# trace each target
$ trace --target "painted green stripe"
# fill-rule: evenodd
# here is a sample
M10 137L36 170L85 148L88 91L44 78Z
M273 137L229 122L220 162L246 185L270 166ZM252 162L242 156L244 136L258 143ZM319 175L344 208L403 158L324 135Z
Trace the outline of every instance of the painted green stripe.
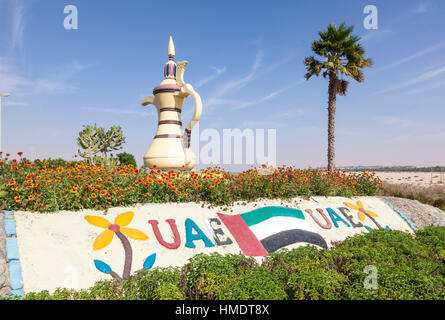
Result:
M273 217L281 216L288 217L293 217L301 219L305 219L304 215L302 211L298 209L276 206L269 206L250 211L246 213L241 214L241 216L248 226L250 226L261 222Z

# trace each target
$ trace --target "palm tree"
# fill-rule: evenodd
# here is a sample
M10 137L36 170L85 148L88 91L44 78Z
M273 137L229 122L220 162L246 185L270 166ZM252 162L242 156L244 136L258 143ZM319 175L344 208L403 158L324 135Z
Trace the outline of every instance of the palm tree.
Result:
M334 136L335 124L336 98L337 94L346 96L349 82L343 79L343 75L349 76L353 79L359 82L364 82L364 75L361 69L372 65L371 60L363 57L365 52L362 46L358 43L360 37L352 35L353 27L345 27L345 21L338 27L335 25L329 24L326 31L318 31L320 39L313 41L311 48L315 53L323 58L323 61L319 61L312 56L305 58L304 62L307 72L305 75L306 80L310 79L313 75L319 76L321 71L324 78L329 78L328 97L328 151L327 155L328 161L328 170L333 172L334 168L335 150L334 151L335 138Z

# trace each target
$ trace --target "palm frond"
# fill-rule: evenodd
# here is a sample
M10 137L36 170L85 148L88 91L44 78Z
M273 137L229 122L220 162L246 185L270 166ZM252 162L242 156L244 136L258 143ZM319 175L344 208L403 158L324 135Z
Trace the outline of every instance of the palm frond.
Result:
M324 78L331 72L336 74L339 72L352 78L357 81L361 82L365 79L363 73L360 69L371 66L373 61L364 57L365 51L362 45L359 43L360 37L353 35L354 26L346 26L346 22L342 22L338 27L334 24L328 24L325 30L317 32L320 38L313 41L311 45L313 52L324 59L321 61L316 60L314 57L306 58L304 63L307 69L306 78L307 79L314 75L318 76L321 71Z
M312 56L304 59L304 62L303 62L306 67L307 72L305 75L306 81L314 75L318 76L323 66L321 62L316 59Z

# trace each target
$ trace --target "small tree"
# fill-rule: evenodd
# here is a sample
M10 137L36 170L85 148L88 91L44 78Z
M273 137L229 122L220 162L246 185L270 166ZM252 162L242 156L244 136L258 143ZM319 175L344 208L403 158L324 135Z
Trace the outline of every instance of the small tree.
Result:
M137 166L136 160L135 159L133 155L125 152L121 153L120 152L117 156L121 165L127 165L131 164L132 166L136 168Z
M90 125L84 125L83 128L84 128L79 134L77 141L78 146L84 151L78 150L77 154L87 159L91 160L95 154L100 152L102 159L107 159L107 153L113 150L117 150L122 149L121 145L126 142L123 136L122 130L120 126L113 126L107 131L101 127L97 127L95 123L94 127Z

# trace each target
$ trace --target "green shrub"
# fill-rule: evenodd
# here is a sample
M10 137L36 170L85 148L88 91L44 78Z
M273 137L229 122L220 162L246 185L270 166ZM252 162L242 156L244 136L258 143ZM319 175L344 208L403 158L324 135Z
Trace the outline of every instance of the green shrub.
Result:
M286 279L285 286L289 299L338 299L347 279L341 272L346 259L336 254L331 250L320 250L314 247L308 246L292 250L285 249L273 254L267 259L267 263L275 273L279 273L281 277Z
M118 160L119 158L120 165L124 166L131 165L135 168L137 168L137 164L135 159L133 155L125 152L117 154Z
M153 299L156 300L183 300L184 298L183 294L179 288L174 284L170 283L164 283L166 284L162 284L154 290L153 294Z
M256 266L255 268L251 268L245 273L235 278L231 278L218 288L216 292L215 298L219 300L282 300L287 298L287 294L284 288L283 280L279 278L276 274L272 272L267 268L263 266Z
M417 240L421 243L427 245L432 245L436 246L441 249L445 249L445 228L443 227L435 226L431 226L424 229L417 231L416 236L416 240Z
M336 249L340 254L347 253L353 258L343 271L352 285L345 287L344 298L349 299L433 299L445 296L443 289L445 281L443 274L435 277L425 277L438 267L439 261L433 245L427 245L423 242L416 239L413 235L399 231L377 230L367 234L359 235L348 239ZM368 275L363 269L368 265L375 266L377 273L378 289L365 289L364 282ZM420 236L431 233L427 227L426 231L421 231Z
M213 253L209 255L199 254L191 258L187 264L182 269L181 284L184 290L191 299L220 299L221 292L221 288L230 284L236 278L254 268L257 264L254 258L250 258L243 255L238 255L230 254L223 256L218 253Z

